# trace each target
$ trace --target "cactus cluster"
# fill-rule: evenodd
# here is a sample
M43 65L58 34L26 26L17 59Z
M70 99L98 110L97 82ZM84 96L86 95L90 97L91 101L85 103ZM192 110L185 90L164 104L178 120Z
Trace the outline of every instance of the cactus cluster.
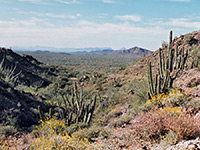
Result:
M155 79L154 81L153 79L151 62L149 62L148 73L149 92L148 93L149 98L152 98L153 96L167 91L168 88L172 88L173 86L173 82L176 78L177 77L177 73L181 70L183 70L188 56L188 50L186 51L186 55L184 48L181 49L181 53L180 55L178 51L178 47L176 44L176 50L172 49L172 31L170 31L169 43L168 45L166 57L162 51L162 49L159 49L159 74L156 74Z
M82 87L80 93L78 90L77 84L75 81L73 90L70 101L69 98L67 96L63 95L62 96L64 100L65 106L65 117L67 121L68 126L74 123L78 123L80 122L88 124L90 124L95 108L96 102L96 97L95 95L94 100L92 99L88 102L84 102L83 95L83 91Z

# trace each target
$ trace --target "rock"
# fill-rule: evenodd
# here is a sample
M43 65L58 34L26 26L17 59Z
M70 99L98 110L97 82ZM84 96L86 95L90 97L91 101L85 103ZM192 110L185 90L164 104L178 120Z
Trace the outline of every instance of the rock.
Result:
M187 149L190 150L195 150L197 147L197 145L193 144L191 144L187 146Z
M195 115L194 119L199 122L200 122L200 111Z
M128 95L134 95L134 91L133 90L129 90L131 91L128 91Z
M200 139L198 138L194 140L192 140L179 142L179 143L173 146L168 147L167 150L200 150Z

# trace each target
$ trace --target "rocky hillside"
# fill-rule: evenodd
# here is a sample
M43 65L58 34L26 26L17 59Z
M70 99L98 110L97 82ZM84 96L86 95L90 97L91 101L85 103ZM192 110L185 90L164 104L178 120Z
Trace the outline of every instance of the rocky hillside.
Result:
M172 48L175 49L176 47L176 45L178 45L179 55L182 49L183 48L189 51L189 55L187 61L187 68L190 69L192 68L192 63L195 59L196 60L195 62L200 59L200 50L199 52L200 44L200 31L194 31L194 32L186 34L187 35L181 35L180 37L176 38L172 41ZM136 63L130 66L125 70L122 72L126 72L127 76L131 75L132 76L136 76L141 75L141 76L145 74L147 69L148 64L146 63L151 62L154 69L157 70L159 62L159 49L157 50L149 55L150 56L143 57ZM166 44L165 46L160 49L165 53L166 53L168 44L167 46Z
M97 91L99 95L98 104L93 120L90 125L84 128L85 124L78 124L79 119L76 120L76 124L72 124L66 127L66 123L69 125L69 120L74 118L71 112L70 119L67 120L60 131L60 120L47 120L40 126L42 130L37 131L40 138L36 137L39 144L33 145L53 148L52 147L58 143L58 138L65 139L64 131L82 139L86 138L90 140L95 149L187 149L199 149L200 121L200 57L199 51L200 47L200 31L196 31L191 33L181 36L173 40L170 50L172 54L176 48L176 54L183 57L175 57L187 61L177 65L172 65L176 67L173 71L180 67L184 67L179 70L174 78L173 88L168 86L165 91L160 91L149 98L147 97L148 87L147 79L148 62L152 62L153 73L149 73L153 76L151 80L157 82L151 88L158 87L157 81L153 79L158 71L159 63L159 50L161 50L166 56L168 44L148 56L143 56L134 64L113 74L109 75L109 77L96 73L89 76L85 76L79 80L74 79L81 84L86 92L85 96L80 93L80 97L88 98L91 93ZM79 95L78 93L77 84L74 84L74 93L70 98L72 105L66 95L71 91L62 78L65 71L57 77L61 79L56 82L44 88L39 88L38 92L44 95L48 100L54 97L53 102L59 101L58 105L48 105L46 100L34 93L16 90L6 83L6 79L1 76L0 85L0 124L7 125L13 125L21 129L36 124L39 119L40 112L38 106L43 114L51 115L57 108L59 109L57 115L66 118L62 113L62 109L67 110L66 115L70 114L71 108L74 108L74 95L78 99ZM39 62L30 56L26 63L32 63L45 70L45 67ZM165 75L169 75L170 80L174 73L168 68L163 65L166 70ZM173 59L163 59L162 63L170 61L174 63ZM61 106L61 102L67 107L67 100L69 105L67 109ZM69 141L60 140L65 144L71 143ZM136 50L136 54L141 54L140 50ZM55 133L48 130L53 127ZM2 62L7 61L7 54ZM165 80L164 84L169 83L166 77ZM182 54L184 48L186 55ZM84 105L82 105L81 110L84 110ZM159 76L158 80L159 84L161 79ZM187 55L186 50L188 51L188 57L185 59ZM88 102L85 107L89 108ZM128 54L132 52L127 50ZM55 147L59 149L65 148ZM159 74L164 76L162 73Z
M136 46L127 50L117 50L111 53L111 55L127 55L134 56L138 57L148 55L152 53L150 50L144 49Z
M187 91L188 89L186 83L186 81L189 85L190 80L196 82L192 84L197 84L197 86L199 85L200 75L200 69L199 71L200 65L200 50L199 52L200 46L200 31L194 31L194 32L183 35L172 40L172 49L175 49L177 45L178 47L178 53L181 54L181 50L184 48L186 53L186 50L188 50L188 57L186 63L186 69L183 71L179 72L178 77L175 82L175 84L178 87L183 86L181 87ZM145 57L141 57L136 63L128 67L124 70L116 74L110 76L112 77L123 77L125 81L125 79L131 79L135 77L146 77L147 72L148 68L148 62L152 62L152 68L155 75L158 70L159 64L159 49ZM162 52L166 54L168 45L166 45L161 48ZM200 96L200 92L199 94L195 93L200 90L197 87L196 91L194 91L193 95L198 95ZM190 70L193 68L197 68L192 71ZM184 84L182 83L184 80Z
M1 72L0 72L2 79L14 83L15 85L17 84L21 84L27 86L40 87L45 86L51 83L52 82L48 80L48 77L52 76L56 76L50 69L43 66L42 63L37 60L31 56L29 55L20 55L14 52L10 49L0 48L0 66Z
M44 97L40 96L30 89L36 89L48 86L52 81L52 79L55 79L58 75L53 72L56 71L55 67L46 66L31 56L29 55L20 55L14 52L10 49L0 48L0 125L10 125L20 130L27 129L33 125L37 124L40 119L39 113L45 114L50 110L48 109L54 107L44 101L46 100Z
M0 124L7 125L11 125L18 129L25 129L35 124L37 124L40 119L38 110L38 106L42 112L43 113L48 112L50 106L44 103L43 100L44 100L42 97L34 95L34 94L23 92L16 90L4 81L0 79Z
M148 84L143 85L142 79L147 80L148 63L151 62L152 66L153 81L156 83L155 77L159 67L159 50L160 50L166 55L168 45L163 45L163 47L148 56L140 58L136 63L117 73L110 75L110 79L121 79L120 83L122 87L130 82L139 80L139 86L134 89L135 83L131 85L131 90L129 90L127 98L138 94L140 96L135 99L133 99L134 103L128 107L139 107L142 111L134 116L128 123L122 124L120 128L114 128L113 135L111 138L100 140L96 143L101 143L111 146L107 149L113 149L117 146L121 149L146 149L150 150L161 149L175 150L180 149L199 149L199 135L200 107L199 103L200 97L200 31L195 31L176 38L172 41L172 49L176 49L178 45L178 53L179 59L183 48L185 51L184 57L185 56L188 49L188 56L183 70L179 70L173 84L173 88L168 88L168 92L156 95L155 95L144 103L143 107L140 105L137 106L136 102L141 96L137 89L147 87L148 89ZM122 118L129 113L127 109L121 103L118 109L116 105L115 108L109 113L113 115L113 110L117 110L118 114L122 114ZM115 126L122 120L116 119ZM170 76L173 76L175 71L170 73ZM109 122L112 126L113 121ZM196 129L196 133L192 135ZM147 94L143 96L146 98ZM190 131L187 133L184 131ZM157 81L159 82L160 78Z

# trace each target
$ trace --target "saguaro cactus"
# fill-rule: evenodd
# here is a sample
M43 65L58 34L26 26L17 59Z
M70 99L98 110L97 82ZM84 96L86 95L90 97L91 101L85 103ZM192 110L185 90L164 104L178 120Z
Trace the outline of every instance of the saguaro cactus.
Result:
M167 91L168 88L172 88L173 86L173 82L176 78L177 77L177 73L181 70L183 70L188 56L188 50L186 51L186 55L184 48L182 48L181 53L181 55L178 54L178 46L176 46L176 50L172 49L172 31L170 31L170 35L168 47L166 57L162 51L162 49L159 49L159 74L156 74L155 81L153 79L152 69L151 62L149 62L148 73L149 92L148 94L150 99L151 97L152 99L153 95L154 95L162 93Z

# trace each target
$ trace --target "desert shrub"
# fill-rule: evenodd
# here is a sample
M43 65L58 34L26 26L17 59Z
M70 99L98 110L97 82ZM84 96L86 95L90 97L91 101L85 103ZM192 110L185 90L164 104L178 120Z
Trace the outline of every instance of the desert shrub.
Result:
M147 141L155 142L159 142L163 139L169 136L170 132L173 132L173 142L176 143L182 140L187 140L197 138L200 134L200 128L199 123L195 120L193 116L183 113L180 115L174 115L167 111L155 110L157 111L152 111L145 113L141 114L138 118L137 122L134 124L133 129L133 134L140 139Z
M40 131L36 129L33 129L31 133L30 132L31 137L35 138L39 138L40 136Z
M102 73L98 73L99 75L99 77L91 77L90 81L90 85L95 84L103 84L107 78L107 76L106 75Z
M168 44L166 41L162 41L162 48L165 48Z
M13 135L17 132L17 128L16 130L13 126L6 126L0 125L0 140L2 136L3 137L7 137L8 136Z
M134 104L136 101L139 102L141 104L145 103L147 100L147 94L148 90L147 81L144 79L134 78L134 80L132 81L130 81L124 84L121 90L121 92L123 92L130 95L128 96L131 97L131 100Z
M56 96L58 92L57 93L58 85L53 83L49 85L45 88L40 90L39 93L39 94L44 96L45 98L50 99L51 99Z
M121 79L119 78L114 78L113 80L109 80L108 82L108 86L111 87L121 87L122 86L121 83Z
M120 117L113 120L112 120L110 124L114 127L121 127L126 124L130 124L129 123L133 118L133 116L129 115L124 115Z
M190 35L185 35L184 39L185 39L188 44L189 44L189 43L192 38L192 36Z
M93 148L87 139L78 138L71 136L67 135L69 134L65 132L66 126L63 120L57 120L53 118L49 119L46 119L46 121L44 121L37 127L37 131L39 132L33 131L35 132L34 134L38 133L37 134L38 138L32 142L34 143L29 147L33 150L44 149L86 149L88 148L93 149Z
M194 111L199 110L200 106L200 98L195 98L197 99L191 99L191 100L187 102L186 107L188 109Z
M193 61L192 59L193 63L193 66L191 67L198 67L199 69L200 65L200 53L198 48L192 48L192 57Z
M105 96L108 97L108 101L110 106L114 106L125 101L126 100L123 96L122 93L119 92L119 87L114 87L113 86L109 87L106 91Z
M133 78L135 79L131 81L126 81L120 89L120 91L119 89L120 94L124 96L124 98L123 100L130 103L131 105L130 110L136 114L141 113L139 112L143 111L142 107L146 102L148 97L147 96L148 88L146 79Z
M83 95L85 99L92 99L90 98L94 95L95 91L93 88L87 87L89 88L84 88L84 95Z
M9 144L7 140L8 137L11 136L13 136L16 132L17 134L17 129L16 129L12 126L6 126L0 125L0 149L3 149L1 150L5 149L9 149Z
M147 101L146 105L151 105L159 107L170 107L185 106L188 101L189 100L187 95L186 95L182 92L179 90L175 89L173 90L172 90L168 93L162 93L158 95L154 95L151 99Z
M73 124L66 128L65 131L66 132L70 135L75 132L84 128L88 127L89 125L85 123L76 123L74 124Z
M0 140L0 149L3 150L14 150L14 149L16 150L21 149L19 150L23 149L27 149L28 148L28 144L30 144L32 139L28 134L21 133L17 133L13 136L10 136L5 138L5 140Z
M63 99L60 93L60 89L61 91L60 86L62 86L57 83L53 83L47 86L48 87L43 88L38 91L38 94L43 96L47 99L51 101L51 104L61 104L63 103Z
M74 133L73 135L78 138L86 138L90 141L93 141L94 138L97 138L101 136L104 138L105 138L109 137L110 133L110 130L100 126L94 125L89 128L87 128L80 130L79 131Z
M40 126L37 127L37 129L40 133L40 136L46 136L50 134L62 134L66 127L64 120L58 120L54 118L48 119L47 117L46 121L42 121Z
M29 147L33 150L52 149L91 149L91 150L95 148L89 142L87 139L80 139L73 137L68 136L67 134L63 136L59 135L53 135L49 137L44 137L44 136L35 140L33 144Z
M123 108L117 107L115 108L114 108L109 111L108 112L106 116L105 114L105 116L101 118L101 121L103 125L107 125L112 119L113 121L113 118L116 118L122 115L123 114L122 110L123 112Z
M183 112L183 111L182 107L174 107L170 106L172 107L167 107L159 108L160 111L172 114L178 116L182 114Z
M126 66L120 66L119 71L122 71L126 69Z
M163 139L161 141L161 145L166 146L168 146L169 145L177 142L177 136L176 132L175 132L171 130L163 137Z

